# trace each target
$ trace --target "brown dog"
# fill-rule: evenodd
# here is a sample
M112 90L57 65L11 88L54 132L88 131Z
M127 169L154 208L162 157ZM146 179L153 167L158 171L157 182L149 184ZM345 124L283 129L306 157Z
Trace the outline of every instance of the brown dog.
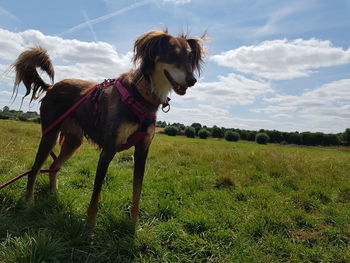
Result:
M138 118L132 110L121 101L121 93L112 85L103 88L99 94L94 93L63 121L48 133L42 136L36 158L28 177L25 200L34 200L34 185L37 173L53 148L60 134L61 149L58 157L52 164L51 169L59 169L81 144L84 135L98 145L101 151L95 178L93 192L88 210L88 226L95 226L101 189L110 162L118 151L122 150L129 137L141 128ZM161 104L166 104L168 94L173 90L180 95L184 95L188 87L193 86L196 82L194 71L200 71L203 55L202 42L204 38L190 38L185 35L175 37L164 31L151 31L140 36L136 41L134 47L134 62L139 66L136 70L125 73L120 76L120 82L141 106L147 114L155 114ZM14 63L16 74L14 93L17 93L19 84L23 82L27 89L25 97L32 93L31 100L36 99L39 92L47 92L42 100L40 109L42 130L44 130L77 101L95 87L96 83L75 79L66 79L52 85L45 83L35 69L39 67L47 73L53 82L54 72L51 61L45 49L37 47L23 52ZM148 150L154 135L155 127L155 120L142 127L146 134L142 141L135 144L133 190L131 212L131 218L134 223L138 220L139 203L145 166ZM52 191L56 190L56 172L50 172L50 187Z

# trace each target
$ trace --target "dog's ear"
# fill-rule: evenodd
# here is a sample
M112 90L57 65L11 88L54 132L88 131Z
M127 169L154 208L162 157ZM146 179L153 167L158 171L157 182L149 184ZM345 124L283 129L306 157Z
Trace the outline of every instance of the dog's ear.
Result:
M169 42L170 36L166 31L152 31L142 35L136 39L134 47L134 52L133 63L140 63L140 69L144 76L148 77L149 75L154 69L155 64L157 56L159 56L161 52L166 46Z
M203 59L205 52L205 51L202 45L202 42L207 40L208 39L204 36L206 35L204 33L203 36L199 38L187 38L187 41L189 45L191 48L191 59L192 67L198 71L198 73L200 73L202 64L203 64Z

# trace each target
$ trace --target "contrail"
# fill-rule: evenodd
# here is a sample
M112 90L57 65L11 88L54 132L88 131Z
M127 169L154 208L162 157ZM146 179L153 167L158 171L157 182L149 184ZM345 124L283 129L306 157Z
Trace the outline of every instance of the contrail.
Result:
M7 16L12 19L19 21L20 21L20 19L11 13L7 10L3 8L0 6L0 14L6 15Z
M85 10L82 11L85 21L87 24L92 34L95 41L96 42L98 42L95 32L90 22L87 14Z
M100 17L86 21L83 23L77 25L59 34L60 36L71 33L75 32L80 29L96 24L109 19L115 16L121 15L122 14L133 9L143 6L151 2L150 0L145 0L147 1L143 1L135 3L129 6L123 8L119 10Z

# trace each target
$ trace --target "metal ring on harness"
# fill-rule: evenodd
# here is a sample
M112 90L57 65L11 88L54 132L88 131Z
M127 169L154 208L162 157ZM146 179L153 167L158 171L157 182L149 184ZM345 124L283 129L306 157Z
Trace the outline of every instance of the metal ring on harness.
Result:
M170 104L165 104L167 105L162 105L162 110L164 113L168 113L170 110Z

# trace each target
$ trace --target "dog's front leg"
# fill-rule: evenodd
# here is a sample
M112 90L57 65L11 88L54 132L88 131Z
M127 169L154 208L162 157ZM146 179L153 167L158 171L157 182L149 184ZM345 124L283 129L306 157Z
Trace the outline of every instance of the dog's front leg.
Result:
M115 154L115 150L105 150L105 149L101 152L100 156L96 173L93 192L88 210L88 214L87 223L88 227L93 228L95 228L94 227L96 223L96 215L98 211L98 207L100 196L102 185L109 165Z
M133 223L136 223L138 218L139 212L139 204L142 187L143 180L145 168L145 165L148 153L149 145L145 146L146 145L143 144L135 146L134 159L134 167L133 188L132 204L131 209L131 219Z

